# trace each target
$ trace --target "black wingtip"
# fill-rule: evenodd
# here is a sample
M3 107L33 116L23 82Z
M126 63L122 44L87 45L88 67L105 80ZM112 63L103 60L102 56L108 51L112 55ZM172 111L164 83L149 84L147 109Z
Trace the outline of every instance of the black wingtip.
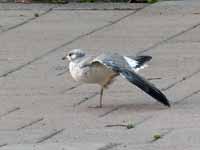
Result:
M140 55L142 56L137 56L136 55L135 60L142 63L143 64L146 62L150 61L152 58L152 56L144 55Z
M168 103L164 104L170 108L171 107L171 103L170 105L169 101L166 102Z
M154 86L151 87L150 86L148 91L144 91L161 103L168 107L172 107L171 106L168 99L166 97L161 91Z
M166 97L163 95L164 97L164 99L162 98L159 100L161 103L168 107L171 107L171 105Z
M164 94L157 88L152 84L146 80L142 77L135 73L129 70L125 69L121 69L119 70L121 74L121 75L127 79L129 81L141 89L148 94L154 98L159 102L165 105L166 106L170 107L170 104L168 100Z
M155 86L144 79L143 78L143 82L146 82L146 85L145 85L148 90L147 91L143 90L158 101L166 106L170 107L171 106L169 101L165 95L157 88Z
M136 68L140 68L139 67L144 65L144 64L152 59L152 57L150 56L137 56L133 59L136 60L138 62L138 66L137 64Z

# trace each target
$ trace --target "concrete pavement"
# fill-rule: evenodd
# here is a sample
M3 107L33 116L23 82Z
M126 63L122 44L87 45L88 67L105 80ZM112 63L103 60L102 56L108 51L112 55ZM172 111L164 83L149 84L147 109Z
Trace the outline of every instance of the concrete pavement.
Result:
M62 150L66 149L75 150L85 149L90 150L108 150L113 149L125 150L178 149L199 149L200 143L200 122L199 99L200 88L199 84L200 60L199 40L200 24L200 1L164 1L152 5L134 4L80 4L54 5L32 4L28 5L10 4L0 4L0 83L1 87L0 94L0 150L10 150L37 149ZM157 87L161 88L172 103L172 108L166 108L121 78L105 92L103 109L87 108L98 104L98 98L99 87L95 85L82 85L73 81L68 71L67 63L62 61L61 57L72 48L84 48L90 53L96 54L106 51L116 52L129 55L142 54L153 56L153 60L149 63L149 67L139 73L148 78L161 78L152 81ZM135 128L129 129L123 126L105 127L109 125L117 124L133 124ZM152 137L157 134L162 137L156 140ZM40 17L35 17L36 12Z

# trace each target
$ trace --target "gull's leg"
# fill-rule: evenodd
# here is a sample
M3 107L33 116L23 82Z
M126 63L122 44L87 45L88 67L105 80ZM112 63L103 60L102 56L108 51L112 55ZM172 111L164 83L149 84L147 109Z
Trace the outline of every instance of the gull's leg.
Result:
M102 108L102 99L103 95L104 87L101 87L100 94L99 105L95 106L89 106L89 108Z
M104 88L102 87L101 86L100 97L100 103L99 107L102 108L102 100Z

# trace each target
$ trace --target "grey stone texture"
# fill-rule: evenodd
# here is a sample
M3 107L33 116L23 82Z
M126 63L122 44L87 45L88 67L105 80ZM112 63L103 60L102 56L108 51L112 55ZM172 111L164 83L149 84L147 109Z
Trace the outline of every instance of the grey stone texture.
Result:
M93 150L152 150L156 149L191 150L197 150L200 146L200 107L200 80L200 49L199 39L200 25L200 1L163 1L152 5L132 4L92 4L75 4L59 5L31 4L27 5L13 4L0 4L0 113L0 150L68 150L78 150L82 149ZM88 107L98 105L99 93L99 86L93 85L79 84L72 79L68 71L68 62L61 61L62 55L73 48L84 48L88 53L99 54L103 52L116 52L128 55L151 55L153 58L148 67L139 73L147 78L159 78L151 81L164 92L172 104L172 108L166 108L144 93L126 81L120 78L105 92L102 110ZM134 128L129 129L123 126L106 127L108 125L118 125L134 124ZM161 135L160 139L153 139L156 134ZM34 16L37 12L39 17Z

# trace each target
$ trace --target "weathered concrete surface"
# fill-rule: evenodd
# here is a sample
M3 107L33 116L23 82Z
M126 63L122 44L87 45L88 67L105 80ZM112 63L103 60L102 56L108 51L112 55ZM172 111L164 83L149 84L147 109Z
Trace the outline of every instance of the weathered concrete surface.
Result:
M2 12L8 16L16 11L19 13L6 23L0 21L6 31L0 32L0 76L0 98L0 149L4 150L43 149L56 149L60 150L67 149L77 150L82 149L95 150L107 150L112 149L129 150L133 149L142 150L165 149L198 149L200 145L199 95L200 91L199 80L200 64L199 37L200 27L200 2L177 1L155 3L149 6L137 5L123 6L132 9L123 10L109 10L114 6L104 6L107 11L100 10L96 11L87 9L98 7L93 5L73 6L73 12L68 5L62 6L51 5L46 6L36 5L32 6L28 5L18 5L14 11L13 6L3 5ZM162 78L151 82L162 89L172 103L172 108L166 108L124 80L120 78L105 92L103 109L87 108L98 104L98 98L99 87L95 85L81 85L73 81L68 71L67 62L62 62L61 57L72 48L82 48L91 53L97 54L106 51L124 53L128 55L143 54L153 55L153 60L149 63L150 67L140 72L147 78ZM134 124L135 128L129 130L124 127L106 127L106 125L123 124L130 124ZM29 20L36 11L43 15ZM153 136L160 133L161 139L154 141ZM26 14L23 21L17 15L21 13ZM9 18L2 15L2 19ZM16 9L24 6L22 10Z

